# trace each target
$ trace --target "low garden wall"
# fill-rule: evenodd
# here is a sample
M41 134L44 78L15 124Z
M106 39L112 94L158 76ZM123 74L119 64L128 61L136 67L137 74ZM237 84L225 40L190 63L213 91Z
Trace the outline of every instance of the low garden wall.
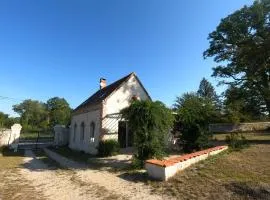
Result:
M234 124L226 123L210 124L209 126L209 130L212 132L216 133L233 132L246 132L259 131L263 131L269 129L270 129L270 122L256 122L252 123L244 123Z
M145 167L149 176L155 179L161 180L165 180L165 182L169 178L173 176L179 171L183 170L191 165L207 158L212 155L218 154L219 153L227 149L229 147L225 146L216 146L218 147L211 148L201 151L196 152L189 154L184 155L177 157L172 158L165 160L158 160L154 159L148 160L146 162Z

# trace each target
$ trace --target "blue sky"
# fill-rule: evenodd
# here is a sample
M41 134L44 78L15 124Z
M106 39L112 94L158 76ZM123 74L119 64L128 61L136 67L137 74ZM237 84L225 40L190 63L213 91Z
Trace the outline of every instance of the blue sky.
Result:
M48 98L56 96L64 97L70 104L74 108L98 89L99 77L106 77L109 84L134 70L154 100L161 100L169 106L173 104L175 97L189 91L196 91L202 77L207 77L215 86L218 81L211 77L212 69L215 65L211 59L204 60L202 54L208 46L207 36L217 26L221 19L246 4L252 4L251 0L165 0L98 0L72 1L48 0L44 1L28 0L23 1L1 0L0 8L0 96L11 97L15 99L0 99L0 111L13 115L12 104L20 103L20 99L25 99L29 98L46 102ZM222 92L222 88L217 88L218 92Z

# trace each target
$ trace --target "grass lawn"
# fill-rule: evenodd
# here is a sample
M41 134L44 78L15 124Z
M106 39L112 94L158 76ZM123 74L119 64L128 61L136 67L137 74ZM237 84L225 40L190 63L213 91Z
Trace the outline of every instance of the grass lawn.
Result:
M33 139L33 140L37 139L38 136L44 138L50 138L54 137L53 133L47 132L49 133L45 133L39 132L41 133L35 132L25 132L24 134L24 132L20 134L20 139L31 139L29 140Z
M258 141L263 141L261 142L265 141L266 143L269 142L270 144L270 133L266 132L256 132L258 133L254 132L256 133L242 133L243 137L244 135L248 141L258 143ZM215 134L213 135L213 139L219 141L225 141L227 135L231 135L227 133L222 133L220 134Z
M252 145L248 148L238 152L226 152L203 161L192 166L184 171L178 173L177 175L166 182L161 182L147 181L153 188L153 192L162 194L163 193L169 194L180 199L270 199L270 144L255 144L257 145Z

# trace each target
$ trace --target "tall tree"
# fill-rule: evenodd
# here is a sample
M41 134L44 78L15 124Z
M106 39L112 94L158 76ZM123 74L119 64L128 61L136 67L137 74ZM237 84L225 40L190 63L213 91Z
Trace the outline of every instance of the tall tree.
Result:
M68 103L64 98L54 97L47 101L47 107L49 114L50 122L50 126L53 126L57 124L66 125L68 125L70 121L71 113L71 109Z
M27 100L25 100L21 103L13 106L13 110L19 114L21 118L21 123L24 129L37 129L44 128L42 129L48 128L48 113L45 104L41 102L29 99Z
M254 91L232 86L227 89L225 93L224 108L225 115L229 122L240 122L258 120L262 120L266 118L266 110L265 106L264 101L258 93L257 91Z
M199 88L197 92L197 94L201 97L210 99L214 101L217 99L217 95L213 86L207 79L203 78L200 82Z
M252 90L258 91L258 93L264 101L270 117L270 35L270 0L256 0L250 7L246 6L223 19L217 27L216 30L209 34L208 40L210 41L210 46L204 53L204 57L214 57L214 59L219 65L213 69L213 76L218 77L225 78L222 83L234 85Z

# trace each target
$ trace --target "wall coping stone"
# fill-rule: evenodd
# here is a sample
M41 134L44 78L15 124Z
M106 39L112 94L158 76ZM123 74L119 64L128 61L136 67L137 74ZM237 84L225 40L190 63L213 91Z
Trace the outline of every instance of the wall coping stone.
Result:
M199 151L193 153L182 155L177 157L171 158L164 160L160 160L154 159L146 160L146 163L154 164L160 166L164 167L168 167L173 165L179 162L182 162L188 160L188 159L196 157L204 154L208 154L209 153L217 150L221 150L225 148L227 148L227 146L218 146L216 147L210 148L205 150Z

